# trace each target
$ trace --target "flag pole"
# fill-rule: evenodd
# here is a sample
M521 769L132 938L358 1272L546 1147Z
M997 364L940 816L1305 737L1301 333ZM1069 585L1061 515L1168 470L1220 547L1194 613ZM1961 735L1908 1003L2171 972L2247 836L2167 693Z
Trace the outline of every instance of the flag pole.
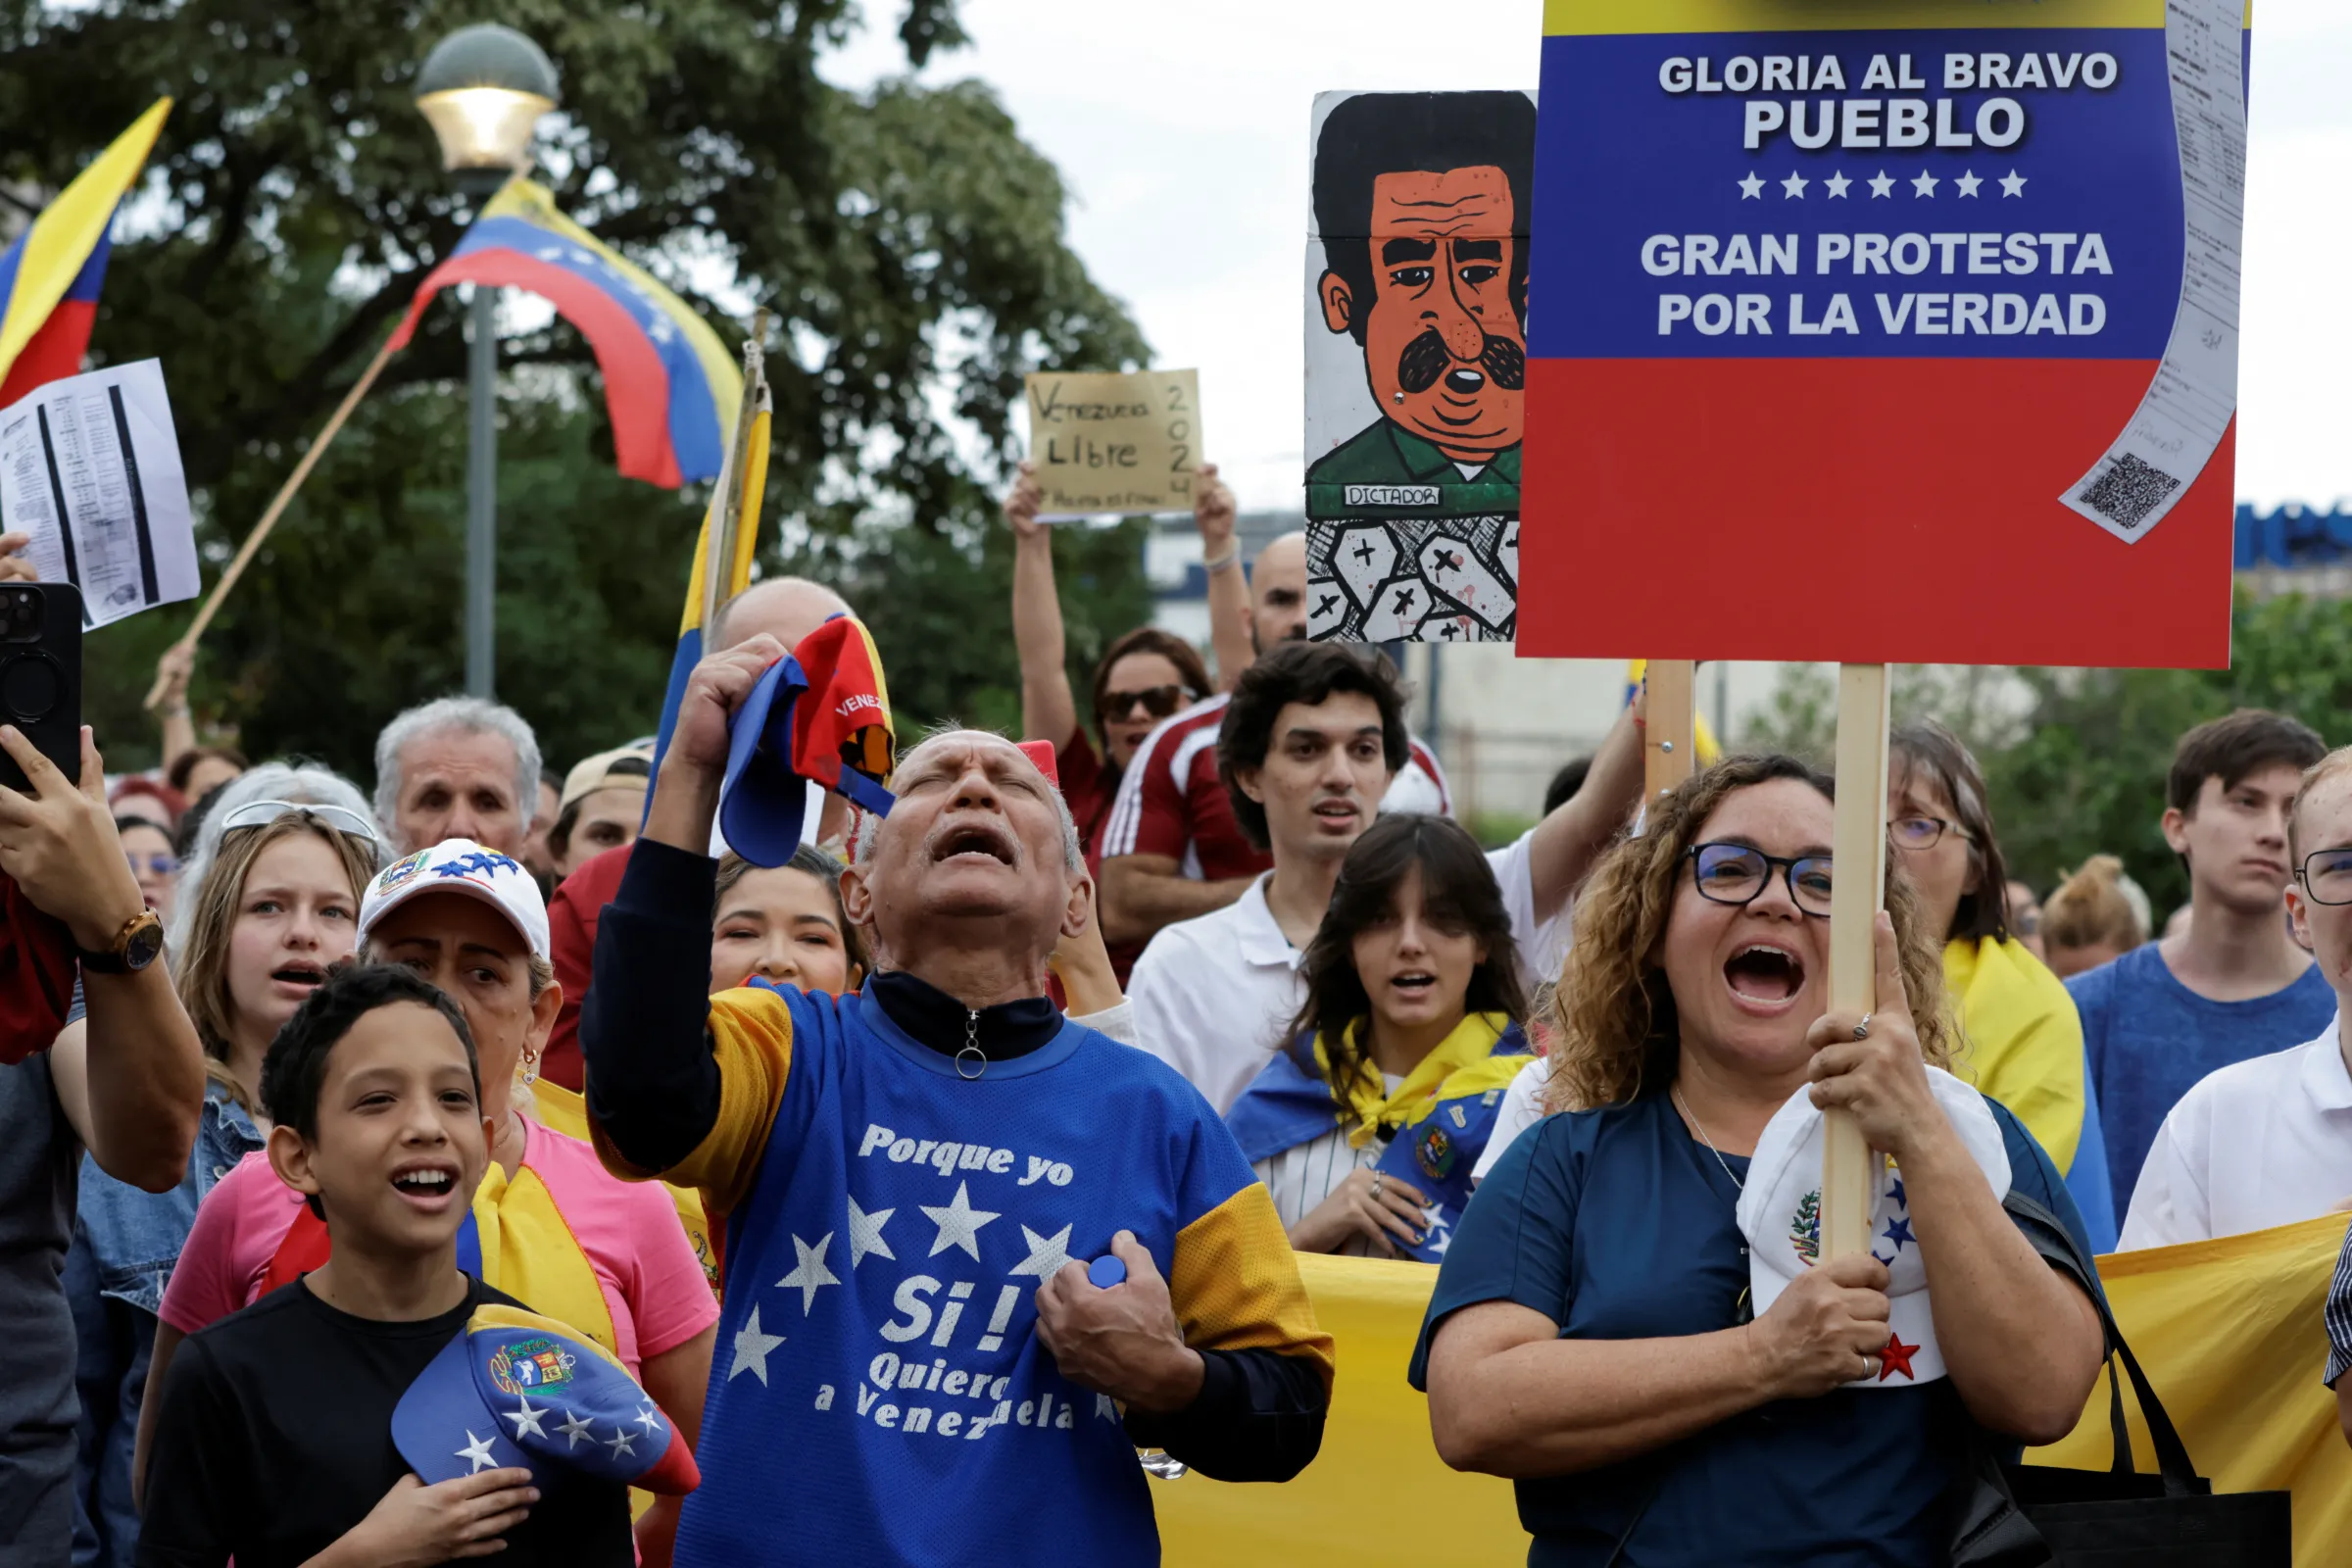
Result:
M1687 780L1695 769L1695 666L1693 661L1645 661L1644 677L1647 691L1646 723L1643 731L1644 800L1652 804Z
M389 359L398 340L397 328L383 343L297 465L220 578L175 649L191 653L212 622L223 601L360 402L368 394ZM160 672L143 705L150 711L159 706L170 680Z
M754 461L752 446L753 430L764 389L763 345L768 314L764 306L757 312L752 336L744 343L744 386L731 445L713 496L718 525L710 534L705 556L700 623L707 633L727 597L743 524L745 477Z
M1833 886L1830 943L1829 1002L1832 1008L1868 1013L1876 1008L1875 916L1884 906L1886 858L1889 669L1885 663L1840 665L1836 753L1837 795L1833 835L1834 863L1839 869ZM1874 1157L1852 1113L1835 1107L1825 1111L1819 1256L1825 1260L1869 1250Z

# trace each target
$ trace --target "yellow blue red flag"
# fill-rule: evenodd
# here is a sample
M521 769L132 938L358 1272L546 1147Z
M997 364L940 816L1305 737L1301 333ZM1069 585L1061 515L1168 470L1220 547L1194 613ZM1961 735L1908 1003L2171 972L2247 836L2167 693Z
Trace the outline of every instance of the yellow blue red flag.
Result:
M441 288L460 282L522 288L548 299L589 341L604 379L618 469L623 475L672 488L716 477L724 465L743 389L741 376L720 338L682 298L560 212L547 188L517 175L489 201L446 261L424 278L391 343L395 349L407 344L425 307Z
M120 204L139 174L173 100L160 99L63 190L0 257L0 407L5 407L47 382L77 373L91 333L97 301L111 253L111 225Z

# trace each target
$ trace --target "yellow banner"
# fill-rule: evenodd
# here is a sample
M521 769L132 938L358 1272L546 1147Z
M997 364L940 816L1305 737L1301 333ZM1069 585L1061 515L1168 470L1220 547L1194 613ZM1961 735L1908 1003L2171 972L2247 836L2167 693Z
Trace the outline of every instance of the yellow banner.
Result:
M1226 1568L1227 1564L1346 1562L1348 1568L1424 1568L1431 1562L1493 1564L1523 1562L1527 1547L1508 1482L1447 1470L1430 1440L1425 1399L1404 1382L1407 1363L1437 1270L1407 1263L1302 1255L1300 1265L1323 1327L1337 1339L1338 1379L1321 1453L1299 1478L1284 1486L1224 1485L1198 1475L1151 1483L1169 1568ZM2213 1242L2101 1258L2098 1263L2121 1327L2180 1431L2193 1460L2219 1491L2292 1490L2297 1568L2352 1562L2352 1452L2338 1427L2333 1396L2320 1384L2327 1352L2321 1308L2346 1227L2339 1217ZM2075 1435L2031 1462L2104 1469L2111 1459L2103 1381ZM2143 1469L2154 1468L2144 1430L2134 1411L2135 1453Z

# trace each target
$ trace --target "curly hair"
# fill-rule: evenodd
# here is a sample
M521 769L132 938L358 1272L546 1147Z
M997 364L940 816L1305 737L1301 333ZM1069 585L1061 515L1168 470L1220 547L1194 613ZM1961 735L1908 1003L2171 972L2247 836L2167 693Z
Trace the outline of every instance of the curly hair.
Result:
M1646 827L1640 837L1622 838L1606 852L1581 892L1575 909L1573 955L1558 985L1549 1021L1556 1032L1546 1108L1565 1111L1624 1103L1668 1085L1676 1074L1680 1036L1676 1005L1658 956L1688 853L1725 799L1740 790L1782 779L1798 781L1834 800L1834 780L1794 757L1768 755L1730 758L1691 777L1672 794L1650 803ZM1899 867L1889 860L1886 899L1899 946L1903 977L1922 1053L1933 1065L1948 1064L1952 1042L1943 1007L1941 934L1923 929L1916 894Z

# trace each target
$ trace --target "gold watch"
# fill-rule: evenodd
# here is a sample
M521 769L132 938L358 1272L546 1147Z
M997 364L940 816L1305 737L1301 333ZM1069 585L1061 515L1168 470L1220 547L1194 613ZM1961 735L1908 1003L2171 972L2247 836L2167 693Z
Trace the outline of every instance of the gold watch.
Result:
M153 909L144 907L123 923L106 949L94 952L77 948L77 956L83 971L105 975L120 975L141 972L160 956L165 944L163 921Z

